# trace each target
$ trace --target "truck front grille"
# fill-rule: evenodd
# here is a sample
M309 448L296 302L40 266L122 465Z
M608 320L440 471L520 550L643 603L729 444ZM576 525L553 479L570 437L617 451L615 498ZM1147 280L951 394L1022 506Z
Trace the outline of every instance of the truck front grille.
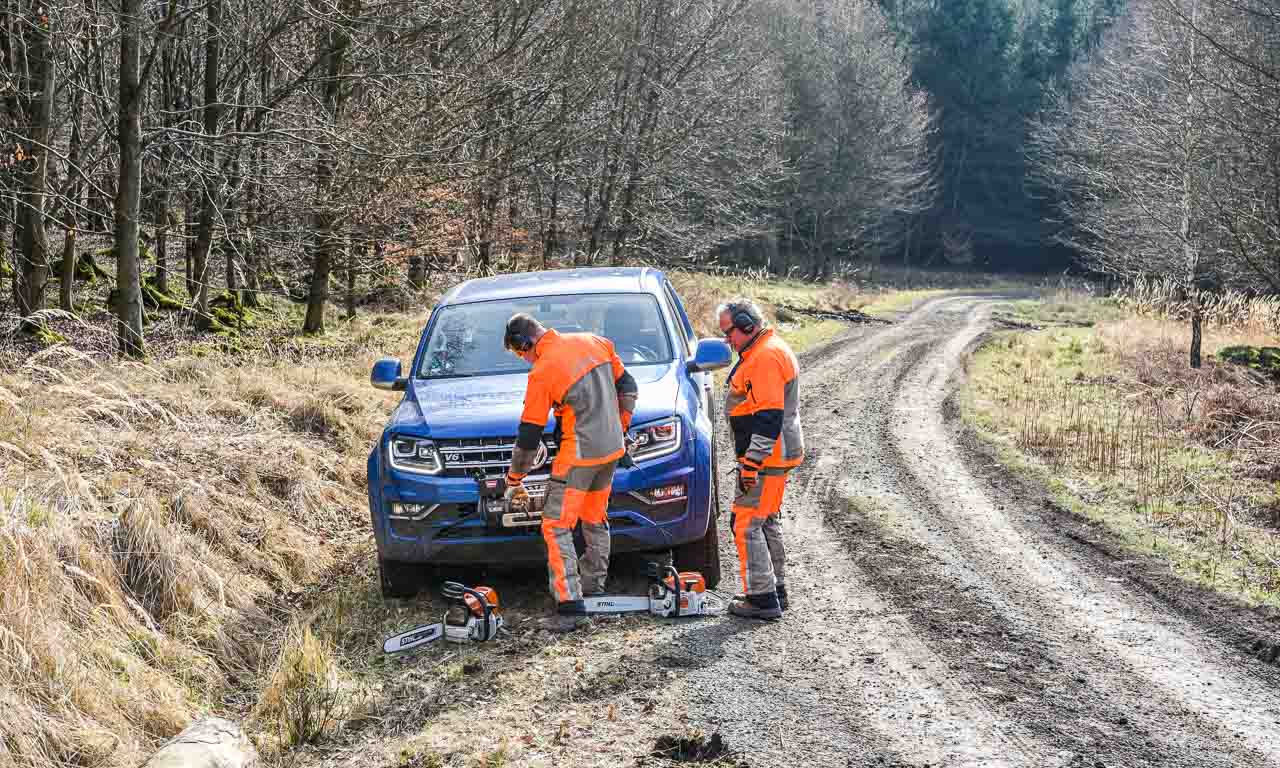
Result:
M509 467L515 443L515 436L449 439L436 440L436 444L443 461L445 477L474 477L478 469L487 477L504 475ZM556 454L557 446L553 441L543 439L546 449L546 459L530 470L530 475L543 475L549 473L551 464Z

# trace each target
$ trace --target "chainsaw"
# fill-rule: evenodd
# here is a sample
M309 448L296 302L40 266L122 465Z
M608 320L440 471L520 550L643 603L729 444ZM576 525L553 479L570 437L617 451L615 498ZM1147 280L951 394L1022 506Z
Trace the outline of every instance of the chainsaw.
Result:
M456 582L446 582L442 588L442 595L453 604L447 609L440 622L421 626L385 639L383 648L385 653L398 653L422 646L443 638L447 641L458 643L485 642L495 639L504 626L497 593L490 587L478 586L473 589Z
M686 616L712 616L722 614L726 607L718 597L706 590L705 580L701 573L691 571L681 572L670 566L661 567L656 563L649 563L648 572L651 583L647 595L608 595L584 597L583 613L590 615L633 613L648 613L656 617L671 618Z

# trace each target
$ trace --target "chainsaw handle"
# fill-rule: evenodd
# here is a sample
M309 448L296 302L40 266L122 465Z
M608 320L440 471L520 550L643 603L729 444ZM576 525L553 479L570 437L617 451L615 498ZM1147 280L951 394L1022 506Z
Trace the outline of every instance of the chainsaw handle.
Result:
M672 566L661 566L657 563L651 561L648 565L648 575L652 582L658 585L663 585L663 576L671 576L675 598L674 607L674 616L679 618L681 607L681 584L679 572Z
M681 581L679 573L673 566L666 566L665 571L671 576L674 587L674 616L679 618L681 609Z
M482 608L483 614L483 625L481 641L489 641L490 637L490 627L493 608L481 593L458 582L449 581L442 584L442 595L449 600L459 602L470 613L465 602L465 596L472 596Z

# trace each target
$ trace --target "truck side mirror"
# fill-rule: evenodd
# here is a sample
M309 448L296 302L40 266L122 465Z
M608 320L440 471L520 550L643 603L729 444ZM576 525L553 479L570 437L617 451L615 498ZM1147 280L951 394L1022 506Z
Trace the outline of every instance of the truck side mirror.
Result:
M402 365L400 360L393 358L382 358L375 362L371 374L371 383L374 388L391 391L402 391L406 388L407 380L402 374Z
M688 362L687 367L690 372L706 372L724 368L732 362L732 351L727 342L713 338L705 338L698 341L693 361Z

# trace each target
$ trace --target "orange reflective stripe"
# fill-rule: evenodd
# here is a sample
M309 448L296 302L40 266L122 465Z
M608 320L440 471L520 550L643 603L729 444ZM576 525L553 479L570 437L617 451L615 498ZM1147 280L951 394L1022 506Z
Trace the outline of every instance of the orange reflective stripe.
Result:
M610 493L609 489L594 491L588 491L584 495L578 515L584 523L597 524L602 524L606 522L607 518L608 501Z
M735 507L734 514L734 537L739 559L740 583L745 591L747 583L747 567L749 560L749 554L747 550L746 531L750 518L748 514L742 514Z
M548 562L554 577L554 584L557 597L560 602L569 601L569 593L562 554L556 540L555 527L544 520L542 531L548 554Z

